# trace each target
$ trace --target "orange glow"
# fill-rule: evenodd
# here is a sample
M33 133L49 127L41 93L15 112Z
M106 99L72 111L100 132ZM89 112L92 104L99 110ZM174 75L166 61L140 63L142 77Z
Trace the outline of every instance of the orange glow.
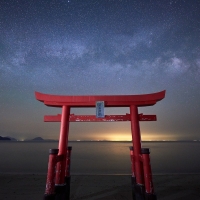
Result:
M77 126L77 123L71 123L70 125L70 129L69 140L92 140L96 141L100 140L117 141L132 141L132 139L131 128L130 123L120 122L122 123L100 123L102 122L95 123L85 122ZM141 137L142 141L152 141L173 140L177 140L180 138L177 138L176 134L161 132L157 133L152 131L153 132L150 132L141 127ZM98 125L98 130L97 127L97 123ZM82 133L80 134L77 133Z
M131 141L132 139L131 134L109 134L111 135L107 136L108 139L106 140L115 141Z
M119 134L121 133L115 133L103 134L102 133L100 137L96 136L95 139L98 138L100 140L118 141L131 141L132 139L131 132L129 133L125 132L127 133ZM141 140L144 141L158 141L167 140L165 141L170 140L177 140L177 138L176 138L172 135L166 134L160 133L162 134L143 133L141 133Z
M173 135L161 133L160 134L150 133L142 133L141 135L142 141L155 141L170 140L177 140L177 138Z

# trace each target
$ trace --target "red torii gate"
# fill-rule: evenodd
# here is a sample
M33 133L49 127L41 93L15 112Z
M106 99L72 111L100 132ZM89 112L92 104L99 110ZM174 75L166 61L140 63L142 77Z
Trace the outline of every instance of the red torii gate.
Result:
M165 97L165 90L160 92L150 94L134 95L106 95L84 96L68 96L44 94L43 93L35 92L35 98L48 106L57 107L62 107L62 114L44 117L44 121L49 122L61 122L58 150L50 150L49 164L48 169L46 189L44 199L69 199L69 194L65 194L64 198L59 193L55 198L55 184L58 192L64 188L66 184L66 177L70 174L66 172L66 165L69 164L70 154L71 148L68 147L69 122L103 122L126 121L131 121L132 143L133 146L130 148L132 167L133 199L140 200L149 199L156 200L156 196L154 192L152 180L151 170L149 154L149 149L145 148L141 148L141 139L139 121L156 121L156 115L148 115L138 114L138 107L152 106ZM91 115L78 115L70 114L70 107L97 107L98 105L108 107L130 107L130 114L122 115L105 115L101 112L101 108L99 108L99 116ZM54 176L56 176L55 181L54 184ZM56 175L55 174L55 165L56 167Z

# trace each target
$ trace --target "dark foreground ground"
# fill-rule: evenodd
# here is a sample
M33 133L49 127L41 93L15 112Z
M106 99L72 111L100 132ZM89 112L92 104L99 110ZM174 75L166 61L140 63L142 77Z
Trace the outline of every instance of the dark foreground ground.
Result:
M126 175L72 175L71 180L71 200L132 200L131 187L131 180L130 176ZM0 200L42 200L45 188L46 176L44 175L36 175L32 174L28 175L20 175L0 174ZM194 175L190 175L154 175L153 180L158 200L200 200L200 174Z

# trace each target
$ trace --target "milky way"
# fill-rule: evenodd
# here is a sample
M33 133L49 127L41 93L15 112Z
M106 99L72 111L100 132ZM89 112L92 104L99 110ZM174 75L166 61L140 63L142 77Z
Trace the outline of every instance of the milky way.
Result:
M50 132L51 137L55 137L53 131L59 131L58 125L43 125L42 116L54 110L44 107L34 100L34 90L46 93L71 95L104 94L131 94L155 92L166 89L167 93L166 98L157 106L145 110L149 112L155 112L160 118L157 123L143 125L144 132L154 134L161 138L165 137L188 139L200 139L199 132L200 108L199 104L200 94L200 2L196 0L189 1L171 0L156 1L94 0L51 0L47 1L41 0L32 0L28 1L18 0L2 0L0 4L0 98L1 107L0 116L0 134L20 137L30 137L38 135L49 137L46 133ZM73 133L78 129L78 125L71 129ZM48 129L49 126L57 127L52 131ZM96 136L102 131L98 126ZM124 125L126 134L130 130ZM112 134L117 132L113 127ZM77 132L76 138L80 137Z

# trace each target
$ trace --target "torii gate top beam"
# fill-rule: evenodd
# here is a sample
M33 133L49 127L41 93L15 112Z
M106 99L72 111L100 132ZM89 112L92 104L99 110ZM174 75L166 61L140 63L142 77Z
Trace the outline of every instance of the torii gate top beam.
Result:
M163 99L165 96L165 90L160 92L155 93L138 95L108 95L80 96L69 96L57 95L45 94L37 92L35 92L35 95L36 99L44 103L45 105L55 107L62 107L63 105L67 105L71 107L95 107L97 101L104 101L105 103L105 107L126 107L131 105L135 105L138 107L147 106L151 106L155 104L159 101Z

